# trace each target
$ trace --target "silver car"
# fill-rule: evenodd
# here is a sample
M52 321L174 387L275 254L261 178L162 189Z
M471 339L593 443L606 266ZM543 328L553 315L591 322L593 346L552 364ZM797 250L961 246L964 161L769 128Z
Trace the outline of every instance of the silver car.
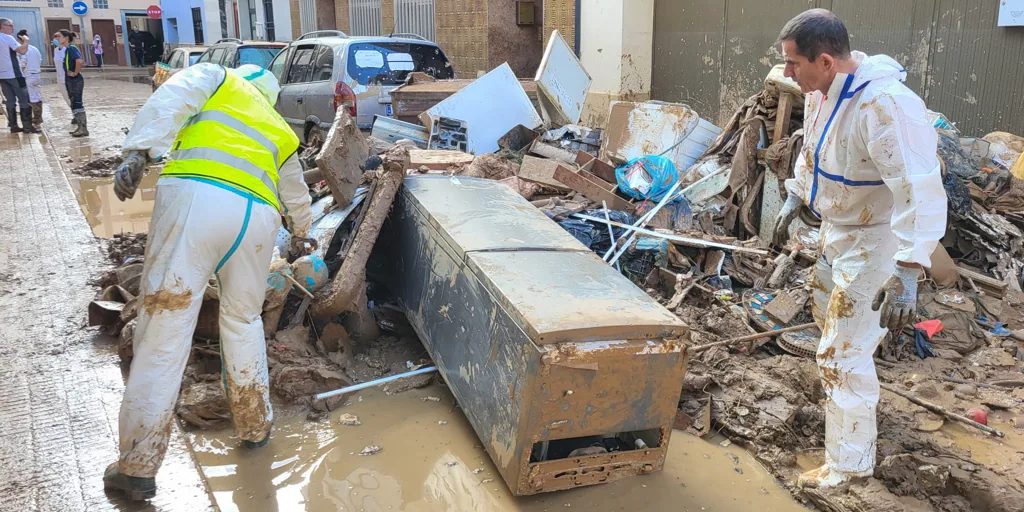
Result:
M347 108L361 129L371 129L375 115L392 116L390 91L402 84L410 72L424 72L438 79L452 79L455 74L448 58L438 45L413 34L397 34L374 37L351 37L338 30L309 32L289 44L270 64L269 69L280 81L281 89L277 109L304 143L323 138L333 121L338 108Z

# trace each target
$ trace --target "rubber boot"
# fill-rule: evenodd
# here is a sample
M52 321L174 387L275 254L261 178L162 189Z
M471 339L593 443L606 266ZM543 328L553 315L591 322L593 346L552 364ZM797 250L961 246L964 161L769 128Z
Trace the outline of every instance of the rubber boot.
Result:
M115 490L123 492L131 501L142 501L154 498L156 494L156 487L155 478L138 477L134 477L122 474L119 469L119 464L116 462L108 466L103 477L104 488L108 490Z
M33 124L38 127L42 125L43 121L43 118L42 101L31 103L31 105L33 116Z
M79 137L88 136L89 134L87 127L87 120L85 112L80 112L75 115L77 127L71 134L74 137Z
M256 449L261 448L265 446L269 443L270 437L270 433L269 431L264 439L260 441L253 441L243 440L243 444L246 448L251 449Z

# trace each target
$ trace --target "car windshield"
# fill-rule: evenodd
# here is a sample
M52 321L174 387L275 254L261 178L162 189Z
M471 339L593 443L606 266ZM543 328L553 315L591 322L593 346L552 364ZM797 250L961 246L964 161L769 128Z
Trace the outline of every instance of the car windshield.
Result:
M188 61L188 65L190 66L196 63L202 54L202 52L197 52L199 53L190 53L189 56Z
M426 73L438 79L454 79L454 71L446 56L440 48L432 45L409 43L378 42L376 43L357 43L350 45L347 66L349 75L361 85L397 85L403 83L410 72L416 71Z
M238 60L239 66L247 64L254 64L264 68L268 68L270 63L276 55L280 52L282 48L272 47L243 47L238 50Z

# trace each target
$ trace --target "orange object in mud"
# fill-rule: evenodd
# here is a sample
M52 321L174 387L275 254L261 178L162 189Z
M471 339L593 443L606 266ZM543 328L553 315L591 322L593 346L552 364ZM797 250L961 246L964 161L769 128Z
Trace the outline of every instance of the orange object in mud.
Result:
M491 180L462 177L407 176L370 259L369 275L381 277L393 292L508 487L517 496L594 485L663 469L685 370L684 342L689 327L508 187Z

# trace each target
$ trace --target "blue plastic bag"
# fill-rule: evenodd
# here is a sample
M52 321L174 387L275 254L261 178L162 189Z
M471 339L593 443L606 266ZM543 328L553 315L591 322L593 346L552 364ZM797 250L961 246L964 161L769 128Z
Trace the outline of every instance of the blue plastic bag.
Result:
M653 155L647 155L642 157L634 158L616 169L616 178L619 189L630 197L640 200L648 199L654 201L660 201L678 180L679 178L675 165L669 158Z

